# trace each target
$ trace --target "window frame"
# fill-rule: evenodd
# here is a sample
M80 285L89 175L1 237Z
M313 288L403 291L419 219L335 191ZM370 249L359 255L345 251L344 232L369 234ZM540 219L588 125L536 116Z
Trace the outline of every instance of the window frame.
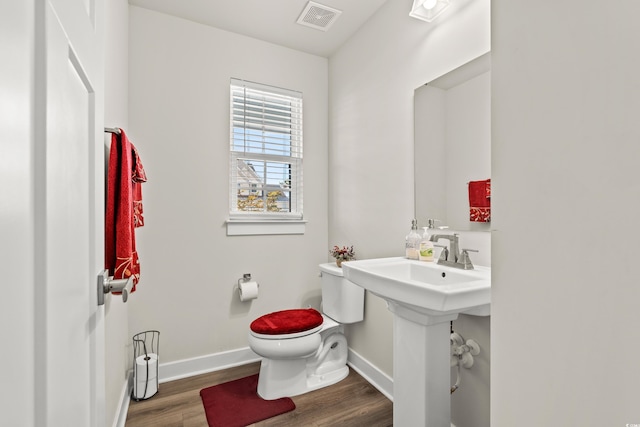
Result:
M302 93L290 90L239 79L232 78L230 82L230 120L229 159L230 163L229 196L229 217L227 221L227 235L266 234L303 234L305 230L305 222L302 209L303 193L303 102ZM277 188L285 188L284 194L289 193L288 203L290 212L246 211L238 210L239 180L245 179L245 191L250 193L253 186L248 184L252 177L239 177L243 174L255 174L254 180L260 180L264 208L267 209L267 193ZM274 127L273 117L266 113L267 108L263 108L264 115L256 114L256 110L248 108L248 99L255 101L256 97L266 97L261 101L263 107L290 101L290 115L283 121L278 118ZM289 168L288 178L283 174L279 185L267 182L270 171L278 171L277 162L286 165L282 170ZM278 148L290 154L273 154ZM238 161L246 161L244 168L238 168ZM279 132L290 124L289 132ZM261 147L261 152L254 151L256 144ZM238 127L238 118L246 124ZM289 182L289 187L282 187L282 182ZM239 139L237 129L243 129Z

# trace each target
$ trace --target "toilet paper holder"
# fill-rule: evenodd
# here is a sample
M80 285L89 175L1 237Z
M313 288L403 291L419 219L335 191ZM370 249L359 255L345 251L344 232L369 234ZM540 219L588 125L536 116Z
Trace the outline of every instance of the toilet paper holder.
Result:
M103 270L97 277L97 285L98 305L103 305L105 301L104 295L111 292L121 292L123 302L127 302L129 293L130 293L133 286L133 275L126 279L114 279L113 276L109 276L108 270Z
M240 290L241 284L244 283L250 282L252 279L252 277L250 273L244 273L242 278L239 278L237 282L237 286L234 287L234 289ZM259 284L256 285L259 287Z
M158 392L159 384L159 344L160 332L156 330L149 330L137 334L133 336L133 387L131 391L131 398L136 401L146 400L152 397Z
M244 273L242 278L238 279L238 286L242 283L246 282L251 281L251 274L249 273Z
M258 292L259 284L252 281L251 273L245 273L242 278L239 278L237 284L234 288L238 293L241 302L249 301L258 298Z

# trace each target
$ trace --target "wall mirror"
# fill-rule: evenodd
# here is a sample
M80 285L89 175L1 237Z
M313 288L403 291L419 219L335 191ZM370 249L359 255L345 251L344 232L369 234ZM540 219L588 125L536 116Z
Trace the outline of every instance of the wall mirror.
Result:
M489 179L491 175L491 53L487 53L417 88L414 93L414 110L415 208L419 226L426 226L428 218L440 219L436 226L447 226L452 229L463 231L490 231L490 223L469 221L468 182Z

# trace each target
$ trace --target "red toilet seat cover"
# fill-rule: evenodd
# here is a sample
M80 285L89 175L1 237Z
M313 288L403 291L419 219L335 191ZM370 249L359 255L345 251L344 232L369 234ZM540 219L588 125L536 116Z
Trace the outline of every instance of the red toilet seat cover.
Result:
M293 309L274 312L264 315L256 319L251 323L250 328L254 333L269 335L276 335L297 333L306 331L322 325L323 321L322 315L316 309L311 308L307 309Z

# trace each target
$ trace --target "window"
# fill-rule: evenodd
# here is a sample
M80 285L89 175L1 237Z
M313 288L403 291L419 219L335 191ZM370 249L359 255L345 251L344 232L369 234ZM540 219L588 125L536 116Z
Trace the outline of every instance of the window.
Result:
M302 126L302 93L240 80L232 79L231 84L230 168L231 172L230 189L230 219L291 220L302 220L302 163L303 159Z

